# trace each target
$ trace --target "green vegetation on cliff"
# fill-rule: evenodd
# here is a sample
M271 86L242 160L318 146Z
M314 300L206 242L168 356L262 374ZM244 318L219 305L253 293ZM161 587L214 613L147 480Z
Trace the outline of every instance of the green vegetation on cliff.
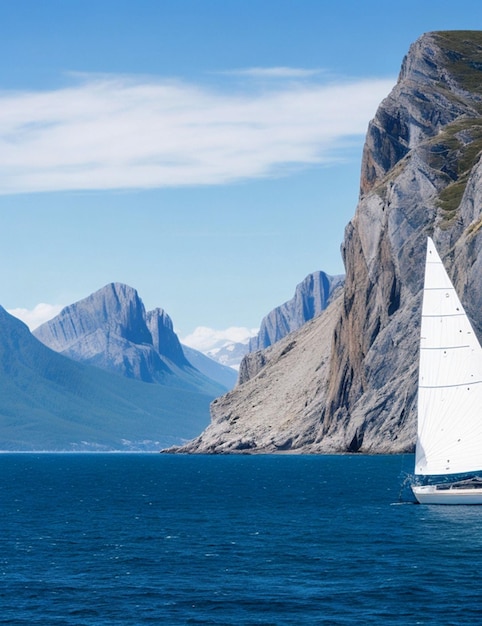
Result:
M445 52L447 59L446 67L450 74L455 77L460 87L474 94L482 94L482 31L442 31L433 33L434 37L441 49Z

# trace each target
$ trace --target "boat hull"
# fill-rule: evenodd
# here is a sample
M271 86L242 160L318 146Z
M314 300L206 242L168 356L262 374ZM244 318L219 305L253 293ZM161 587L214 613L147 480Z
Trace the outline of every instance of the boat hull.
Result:
M482 487L470 488L446 488L445 485L442 489L437 485L417 486L413 485L412 490L419 504L463 505L482 505Z

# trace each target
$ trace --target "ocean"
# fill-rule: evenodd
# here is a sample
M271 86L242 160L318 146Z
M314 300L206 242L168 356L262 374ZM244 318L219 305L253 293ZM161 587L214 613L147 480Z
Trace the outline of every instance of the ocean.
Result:
M399 499L404 473L413 470L413 456L173 456L157 454L0 454L0 625L166 625L201 624L243 625L326 624L481 624L482 507L421 506Z

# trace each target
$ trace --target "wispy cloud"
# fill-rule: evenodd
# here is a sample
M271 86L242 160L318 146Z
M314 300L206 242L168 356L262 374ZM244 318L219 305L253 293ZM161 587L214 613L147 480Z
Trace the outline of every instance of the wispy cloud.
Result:
M8 310L8 313L18 318L26 324L32 330L33 330L45 322L56 316L64 307L64 305L55 305L44 303L38 303L33 309L17 308Z
M246 77L286 79L287 78L291 79L310 78L324 72L324 70L318 69L312 69L296 68L280 66L281 67L255 67L229 71L221 72L228 75L246 76Z
M257 334L258 329L251 329L243 327L232 327L222 330L218 330L202 326L198 326L192 333L181 339L182 343L190 347L205 353L209 351L218 349L233 343L246 343L250 338Z
M277 81L271 86L246 87L246 91L213 88L185 82L115 76L85 77L72 87L42 92L0 93L0 194L46 191L145 188L174 186L223 184L244 179L283 175L293 167L332 163L343 155L343 148L357 136L363 136L379 102L389 91L395 81L384 79L358 80L327 84L306 75L302 81ZM289 74L289 68L256 68L256 72Z

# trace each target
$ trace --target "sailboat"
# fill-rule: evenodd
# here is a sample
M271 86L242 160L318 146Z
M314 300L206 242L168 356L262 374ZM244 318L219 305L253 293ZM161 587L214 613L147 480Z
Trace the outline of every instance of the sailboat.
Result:
M411 490L420 504L482 504L482 349L432 240L428 237L427 246L420 340L420 359L418 393L418 414L415 465L415 480Z

